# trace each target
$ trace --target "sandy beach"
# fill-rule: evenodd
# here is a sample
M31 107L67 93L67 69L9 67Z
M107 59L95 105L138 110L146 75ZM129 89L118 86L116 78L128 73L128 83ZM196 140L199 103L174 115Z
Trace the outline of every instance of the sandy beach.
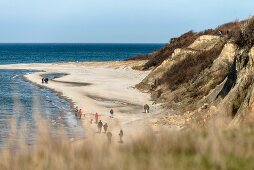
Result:
M96 133L97 129L96 124L90 124L90 120L95 118L94 117L95 112L99 113L99 118L103 123L107 122L109 126L109 130L116 135L120 129L124 130L126 136L128 137L137 135L142 132L149 123L145 121L161 113L159 104L152 104L150 94L143 93L136 89L135 85L141 81L150 71L141 71L133 70L132 67L143 63L141 62L134 61L136 62L90 62L68 63L35 64L24 64L4 65L0 66L0 69L21 69L38 70L39 72L23 76L28 80L40 86L48 88L57 92L60 96L69 100L74 107L77 106L87 115L83 118L81 120L86 129L87 134L92 135L97 135ZM48 84L41 84L42 74L51 74L53 73L65 73L66 75L62 77L50 80ZM148 114L144 113L143 108L143 104L149 104L151 112ZM111 108L114 110L114 119L109 118L109 112Z

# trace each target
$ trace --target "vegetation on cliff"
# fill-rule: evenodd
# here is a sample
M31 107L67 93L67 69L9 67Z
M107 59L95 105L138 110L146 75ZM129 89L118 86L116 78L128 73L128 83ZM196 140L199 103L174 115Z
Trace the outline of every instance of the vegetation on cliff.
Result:
M150 69L150 68L159 66L162 62L170 57L173 53L175 49L180 48L186 48L191 44L199 37L203 35L220 35L220 33L223 35L227 34L227 38L230 39L233 35L236 39L236 36L242 36L238 34L240 33L241 28L246 21L247 20L241 21L239 21L235 20L237 21L227 23L217 27L218 28L212 29L208 29L204 31L200 32L198 32L190 31L178 37L174 38L172 38L168 44L167 44L162 48L150 54L144 55L139 55L135 57L128 59L131 60L148 60L148 61L143 67L144 70Z
M229 116L233 119L230 124L237 124L244 121L252 113L253 93L253 82L254 40L254 17L243 21L237 21L225 24L213 30L207 30L199 33L189 32L173 40L163 48L149 55L149 61L141 67L146 70L153 68L151 72L137 87L142 90L151 93L155 100L159 102L163 102L165 107L173 108L178 113L184 114L189 113L192 121L202 125L211 117L218 114L224 114ZM213 110L220 110L218 112Z
M169 118L178 123L177 119L182 120L184 127L195 127L201 125L206 128L185 128L179 131L171 131L167 128L156 133L151 133L151 129L144 129L141 135L124 143L118 143L114 140L112 144L107 143L106 135L99 138L90 138L80 143L70 142L64 137L56 140L51 138L47 129L41 118L36 118L39 131L37 145L29 146L24 145L23 141L19 142L16 138L23 137L17 135L15 126L10 136L9 145L11 149L1 150L0 155L1 160L0 165L1 169L52 169L56 170L61 169L100 169L121 170L130 169L135 170L160 169L197 170L201 169L210 170L218 169L223 170L253 169L254 165L253 161L254 157L253 149L254 133L253 127L254 119L254 72L253 68L254 64L254 18L246 21L230 23L219 27L224 32L231 30L230 34L218 36L215 30L208 30L200 34L189 32L157 52L151 54L149 64L142 66L146 69L153 67L151 72L137 87L152 94L155 100L163 101L166 107L174 108L178 115L166 114L155 123L166 125L173 125ZM158 58L160 53L165 55L158 61L154 58ZM234 128L230 125L236 125L241 128Z

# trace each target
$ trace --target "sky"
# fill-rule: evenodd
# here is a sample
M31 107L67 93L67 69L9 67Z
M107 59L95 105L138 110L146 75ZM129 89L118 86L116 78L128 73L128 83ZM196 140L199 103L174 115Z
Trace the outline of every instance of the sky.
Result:
M209 28L213 28L226 22L244 19L254 14L254 0L0 0L0 43L164 43L168 42L170 38L178 36L185 32L190 30L199 31Z

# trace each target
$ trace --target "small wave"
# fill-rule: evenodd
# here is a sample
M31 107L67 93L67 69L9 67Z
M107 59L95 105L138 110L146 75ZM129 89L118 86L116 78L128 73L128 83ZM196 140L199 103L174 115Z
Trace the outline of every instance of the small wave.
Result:
M11 79L15 79L20 76L18 75L13 76Z

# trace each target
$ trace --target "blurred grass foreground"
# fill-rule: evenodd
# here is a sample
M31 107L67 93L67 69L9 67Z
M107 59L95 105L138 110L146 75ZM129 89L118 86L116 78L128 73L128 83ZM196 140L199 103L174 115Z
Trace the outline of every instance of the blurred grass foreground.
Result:
M229 129L225 127L221 120L217 119L212 121L208 126L202 129L190 128L178 131L161 131L156 134L150 131L145 131L143 136L136 137L129 142L121 144L115 142L108 144L106 137L99 140L95 139L91 136L81 142L70 142L63 134L61 139L53 139L47 129L47 123L42 121L37 122L38 134L38 142L34 145L30 146L19 140L13 140L15 137L15 131L12 131L11 139L9 141L9 146L16 146L15 148L11 147L1 150L0 155L0 169L9 169L40 170L44 169L61 170L75 170L79 169L96 170L142 170L140 169L148 170L173 169L182 170L191 169L196 170L203 169L207 170L212 169L216 170L220 169L241 170L254 168L254 132L253 128L249 126L233 129ZM14 144L13 141L20 141Z

